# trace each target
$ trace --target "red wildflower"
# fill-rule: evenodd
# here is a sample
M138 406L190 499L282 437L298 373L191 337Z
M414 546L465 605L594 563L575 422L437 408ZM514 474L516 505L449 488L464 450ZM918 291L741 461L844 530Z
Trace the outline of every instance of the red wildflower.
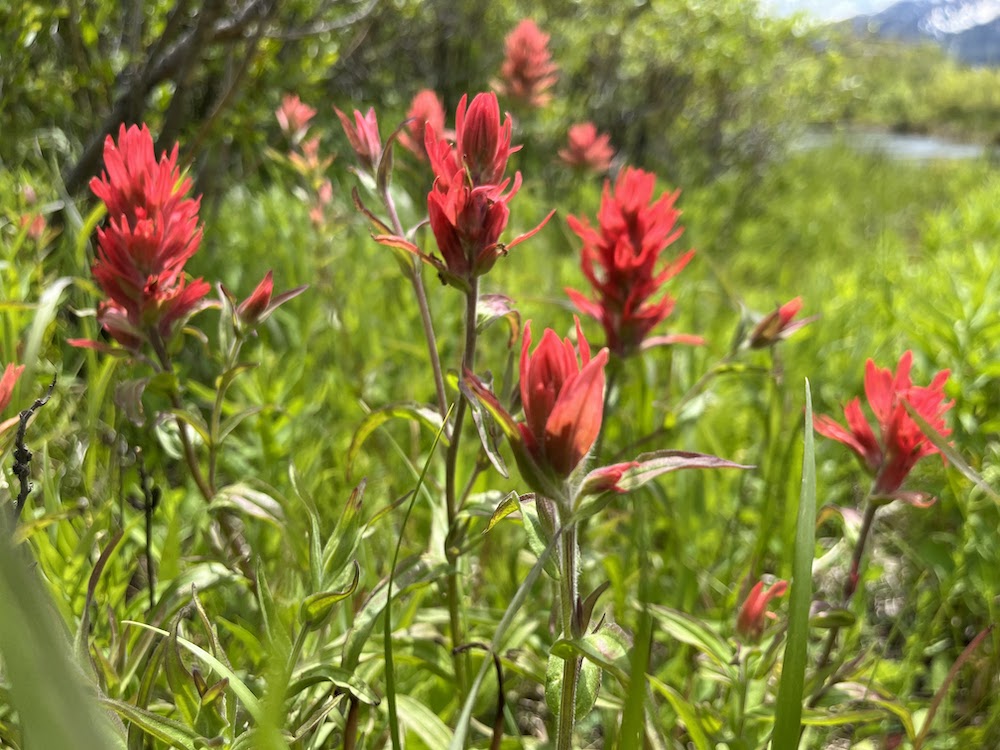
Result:
M177 146L157 162L149 129L121 125L117 145L109 135L105 142L105 173L91 181L91 189L106 205L109 218L107 226L97 229L98 255L92 270L95 279L110 299L99 307L98 318L108 333L130 348L137 344L138 338L153 330L164 338L169 338L174 324L198 308L210 286L200 278L186 285L183 269L186 262L198 248L202 234L198 224L199 200L184 197L191 185L190 179L181 177L176 165Z
M254 328L268 318L277 307L305 291L306 286L301 286L278 295L272 299L273 289L273 272L269 270L252 293L236 307L236 316L240 323L247 328Z
M627 356L639 348L662 343L700 343L700 338L688 336L670 336L647 340L648 333L672 312L675 302L668 293L654 301L666 282L682 270L694 255L693 249L665 264L660 263L661 254L684 230L676 225L680 212L672 206L680 193L664 194L656 203L652 202L656 176L643 170L627 168L619 174L612 194L609 180L605 182L596 230L585 219L568 216L569 227L583 240L581 260L582 270L594 289L594 300L573 289L565 290L580 311L599 320L604 328L610 350L621 356Z
M436 93L429 89L423 89L414 96L407 114L408 122L406 130L399 137L399 143L422 160L427 158L427 149L425 143L425 132L428 125L436 132L445 136L445 114L442 102Z
M283 97L281 106L275 111L275 115L284 134L293 142L298 142L305 135L309 122L317 114L315 109L303 103L297 95L287 95Z
M402 237L383 235L375 237L378 242L408 250L436 268L444 281L468 290L471 280L489 271L500 256L505 255L510 248L532 236L544 226L554 211L532 230L505 244L498 241L509 220L509 203L520 187L521 177L518 171L512 179L504 177L509 157L517 148L510 147L512 124L509 114L501 124L499 105L495 94L485 93L476 96L467 110L467 96L462 97L456 112L455 145L439 137L434 124L428 122L425 132L425 146L436 179L428 197L429 222L444 260L422 253L417 246Z
M8 364L0 378L0 413L7 407L11 400L14 388L20 376L25 368L24 365L16 366L13 364Z
M578 344L575 348L569 339L561 340L553 330L546 329L533 355L529 352L531 341L530 322L525 326L520 364L520 390L526 422L518 424L527 451L539 466L551 468L558 476L568 477L588 453L600 432L603 414L604 368L609 354L604 348L592 359L589 345L577 319L576 324Z
M767 611L768 602L785 594L788 588L788 583L783 580L777 580L765 593L763 581L758 582L751 590L739 611L736 626L737 633L745 639L754 642L760 640L765 627L767 618L774 619L775 614Z
M614 152L610 145L610 136L606 134L599 135L595 126L591 121L571 126L568 132L568 147L559 150L558 154L565 164L575 168L580 168L598 173L608 172Z
M382 145L379 133L376 113L374 108L370 108L364 117L358 110L354 111L354 125L344 112L334 107L335 112L340 120L350 144L363 168L367 171L374 173L380 160L382 151Z
M532 19L525 19L505 38L506 56L501 68L501 81L493 84L495 88L502 94L530 107L542 107L550 101L551 97L547 92L557 81L557 67L551 60L551 54L548 48L550 35L543 33Z
M425 146L436 180L436 186L446 192L457 173L463 172L472 186L499 185L503 182L509 157L521 147L511 147L512 121L508 113L501 124L499 103L494 93L481 93L476 95L467 109L467 95L463 95L456 110L455 144L451 144L431 121L425 131ZM520 177L515 174L515 184Z
M907 350L900 359L895 373L888 369L879 369L870 358L866 363L865 390L869 405L877 421L879 432L878 438L862 412L859 398L855 398L844 408L848 430L826 415L816 415L813 426L820 434L845 444L857 455L868 472L876 478L872 494L878 496L891 496L895 494L915 464L924 456L939 452L908 413L903 404L907 403L940 434L947 435L951 433L945 426L944 415L953 405L954 401L945 401L943 387L950 374L948 370L938 372L928 387L913 386L910 377L912 353Z
M801 297L797 297L769 313L758 322L747 338L747 344L750 348L757 349L768 347L786 338L816 318L812 317L793 322L794 317L800 312L803 304Z

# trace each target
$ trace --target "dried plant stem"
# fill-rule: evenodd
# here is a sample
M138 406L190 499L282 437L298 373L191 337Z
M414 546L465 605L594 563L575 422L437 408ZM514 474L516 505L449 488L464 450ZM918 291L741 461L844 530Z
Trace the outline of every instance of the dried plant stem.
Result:
M577 527L576 522L570 521L565 525L561 541L561 554L560 605L562 638L572 639L576 636L574 623L578 596L578 568ZM575 725L576 698L581 664L580 657L569 657L564 663L556 746L557 750L571 750Z

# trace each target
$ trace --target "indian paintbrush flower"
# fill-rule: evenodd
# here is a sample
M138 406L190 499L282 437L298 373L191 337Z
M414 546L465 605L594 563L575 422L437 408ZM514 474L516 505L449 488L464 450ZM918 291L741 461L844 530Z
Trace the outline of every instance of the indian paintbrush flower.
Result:
M788 588L788 583L783 580L777 580L764 592L764 582L760 581L754 585L740 609L737 617L736 630L741 637L752 642L759 641L763 633L768 618L775 619L775 615L767 610L769 602L784 595Z
M315 109L303 103L297 95L287 95L283 97L281 106L274 112L283 133L293 143L297 143L304 137L309 125L309 121L317 114Z
M354 118L353 124L348 116L337 108L333 108L342 125L349 142L359 162L365 171L374 174L378 166L382 153L382 144L375 110L371 107L364 116L356 109L353 114Z
M796 297L767 314L758 322L747 337L746 344L750 349L759 349L774 345L814 320L816 316L793 321L794 317L802 310L803 302L801 297Z
M445 114L442 102L437 94L429 89L423 89L414 96L407 114L408 122L405 131L399 135L399 143L422 160L427 160L427 150L425 140L425 132L428 125L437 133L447 136L445 132Z
M511 178L505 176L509 156L519 148L510 146L512 125L509 114L502 123L497 98L493 93L481 93L467 107L467 96L463 96L456 111L455 144L439 137L433 123L428 122L425 132L425 143L435 180L428 197L429 222L442 258L424 253L406 238L393 235L382 235L375 237L380 243L412 252L436 269L443 281L462 289L470 289L472 280L488 272L499 258L511 248L532 236L544 226L554 211L533 229L504 244L499 239L509 220L509 203L522 185L519 171Z
M552 99L548 91L556 82L558 68L551 60L551 54L548 48L550 36L542 32L532 19L523 19L505 39L506 56L501 68L501 80L493 84L495 89L501 94L529 107L543 107Z
M272 298L273 290L273 272L269 270L250 296L238 304L235 309L236 318L245 329L253 329L268 318L278 306L302 293L307 287L303 285L282 293Z
M950 375L948 369L938 372L927 387L914 386L911 381L912 352L906 351L900 359L895 373L888 369L879 369L871 359L867 361L864 381L866 397L876 420L878 431L877 436L863 413L859 399L855 398L845 407L846 429L827 415L817 415L814 420L815 429L820 434L843 443L857 455L865 469L876 479L871 493L875 497L897 497L908 500L909 495L897 492L911 470L922 457L940 452L906 410L906 403L940 435L950 434L943 417L955 402L945 400L944 385Z
M581 264L583 272L593 288L593 299L573 289L565 290L579 310L602 323L610 350L623 358L641 348L670 343L701 343L698 337L679 335L648 338L651 331L673 311L675 300L662 290L665 283L681 271L694 255L693 249L665 263L661 260L665 249L681 235L683 229L675 224L681 212L673 207L680 191L663 195L656 202L652 202L655 185L655 174L628 167L620 173L612 191L610 181L605 181L597 228L591 227L587 220L573 216L568 217L569 226L583 241Z
M95 279L109 298L98 306L98 319L108 334L130 349L137 349L143 339L154 334L165 340L170 338L176 324L201 307L210 286L200 278L187 283L183 266L199 247L202 233L198 225L199 200L185 197L191 185L190 178L182 178L177 167L177 146L157 162L149 128L121 125L117 143L110 135L104 143L105 173L90 182L91 190L105 203L108 213L107 226L97 229L98 253L92 271ZM76 345L93 346L96 342L74 341Z
M562 161L569 166L599 173L607 172L610 167L614 152L610 144L610 136L606 134L598 134L596 127L591 121L570 126L568 133L568 147L559 150L558 154Z

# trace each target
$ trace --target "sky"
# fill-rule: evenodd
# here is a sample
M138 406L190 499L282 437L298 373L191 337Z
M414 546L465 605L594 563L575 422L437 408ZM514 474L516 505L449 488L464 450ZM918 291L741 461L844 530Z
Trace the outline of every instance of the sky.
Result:
M822 20L832 21L845 19L861 14L869 14L876 13L893 4L897 0L762 0L763 7L772 9L779 14L784 15L800 11L805 11Z

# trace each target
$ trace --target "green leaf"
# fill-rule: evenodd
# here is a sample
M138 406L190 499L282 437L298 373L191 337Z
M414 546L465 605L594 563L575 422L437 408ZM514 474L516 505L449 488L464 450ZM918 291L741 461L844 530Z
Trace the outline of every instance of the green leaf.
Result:
M292 697L314 685L324 682L328 682L351 693L366 705L376 706L380 704L380 700L370 686L355 675L344 669L327 664L318 664L309 667L296 674L287 691L288 697Z
M652 687L658 692L665 697L684 725L691 740L695 746L696 750L713 750L714 746L709 737L702 721L697 712L696 708L674 689L651 675L646 674L647 679Z
M406 729L419 737L428 748L446 748L453 740L453 735L450 729L422 702L406 694L399 694L397 698L399 714L401 722Z
M649 611L669 635L681 642L692 646L709 657L734 680L736 675L733 665L735 652L728 642L720 636L706 623L688 614L661 605L649 604Z
M149 736L180 750L198 750L208 744L196 731L176 721L159 715L148 710L122 701L105 698L101 700L102 704L112 709L120 716L131 724L139 727Z
M244 682L238 677L234 671L211 654L193 643L183 638L177 637L177 643L193 654L214 670L220 676L229 679L233 692L242 703L254 720L259 722L262 717L262 709L258 699ZM168 632L144 623L130 620L126 620L121 624L134 626L165 636L170 636Z
M197 692L193 677L183 664L177 640L178 617L171 629L167 651L165 668L167 680L175 705L187 726L194 727L196 723L200 707L200 697Z
M435 433L443 431L444 422L439 411L431 407L414 403L408 402L393 404L374 411L367 415L356 430L347 454L347 477L351 477L354 463L361 448L365 442L376 429L392 419L406 419L417 422ZM442 434L441 441L447 446L449 442L446 436Z
M307 627L314 629L321 627L336 604L352 595L357 588L360 574L360 567L355 560L354 565L354 575L352 580L346 588L338 591L331 591L314 594L307 597L302 603L300 610L300 618Z
M810 605L812 598L812 569L815 546L816 487L814 436L810 385L807 379L805 385L805 421L802 478L794 544L793 573L790 587L788 629L775 712L775 727L770 746L775 750L793 750L798 747L801 729L803 695L808 647Z
M561 711L561 700L565 663L566 659L577 659L579 655L575 647L566 647L566 641L555 643L547 662L545 685L544 691L546 703L557 724ZM601 668L591 661L583 661L579 671L575 701L575 716L577 722L589 714L595 704L601 686L602 672ZM557 654L555 647L562 644L561 653Z
M235 483L219 489L210 507L214 511L223 509L234 510L241 514L266 521L280 527L284 524L284 511L280 503L270 495L254 488L244 483Z
M497 524L502 520L511 514L519 510L519 496L517 492L511 491L502 500L497 506L490 519L487 528L483 531L483 535L487 533Z

